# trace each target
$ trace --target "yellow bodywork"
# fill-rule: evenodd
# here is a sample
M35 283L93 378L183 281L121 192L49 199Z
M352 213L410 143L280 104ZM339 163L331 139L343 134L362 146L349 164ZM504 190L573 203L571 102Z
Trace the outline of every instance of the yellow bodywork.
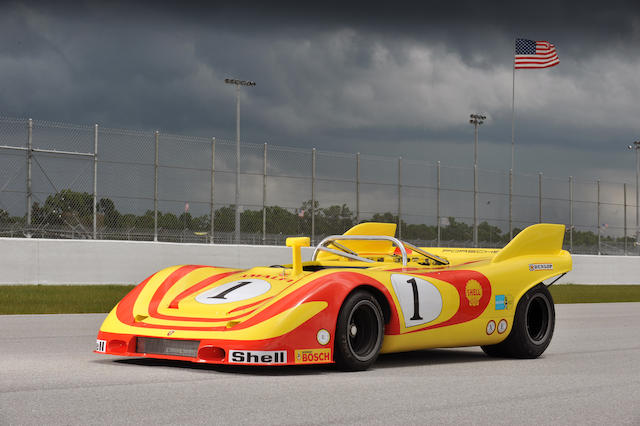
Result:
M346 240L338 241L344 245L355 250L364 257L381 262L367 269L366 274L385 284L392 296L400 318L400 333L385 335L382 352L395 352L430 348L484 345L498 343L508 336L511 329L517 303L524 294L535 285L570 271L572 267L571 254L561 249L565 231L564 225L550 224L537 224L526 228L502 249L422 247L425 251L446 259L449 263L445 265L424 264L424 257L409 255L408 263L404 270L407 276L427 273L472 270L489 278L491 289L491 300L482 314L473 320L438 328L432 328L421 331L414 330L443 323L450 319L458 309L460 302L458 292L446 281L430 276L427 280L435 286L442 296L443 308L439 316L427 324L411 327L404 327L404 318L400 303L389 281L390 270L398 271L398 257L391 242L350 241ZM392 236L395 232L395 224L364 223L353 228L343 235L383 235ZM323 252L317 257L321 263L350 266L361 263ZM506 319L507 329L500 333L487 334L487 323L492 320L496 323ZM495 295L503 295L508 308L496 310ZM536 269L530 265L545 265L545 269Z
M409 250L406 267L391 240L336 240L338 251L340 245L373 262L347 258L333 253L319 251L316 261L301 262L300 248L309 245L309 238L293 238L286 240L293 253L292 264L281 267L258 267L246 270L226 268L199 267L181 277L158 298L157 294L167 280L180 266L167 268L153 275L139 293L132 308L135 321L150 325L143 330L146 336L165 337L169 331L174 339L260 340L283 336L324 312L327 323L322 328L333 331L339 308L348 292L361 285L367 285L382 294L398 317L389 318L381 352L394 352L428 348L497 344L509 335L518 300L533 286L572 270L571 255L562 249L564 225L538 224L526 228L502 249L477 249L430 247L420 249L446 261L441 262ZM180 295L196 284L216 274L228 274L200 291L207 291L244 279L258 279L268 283L270 288L253 298L218 305L197 303L197 292L181 299ZM308 285L326 279L337 272L363 279L349 284L353 287L337 286L335 293L322 300L302 298L276 314L266 317L264 313L274 304ZM411 326L411 306L402 301L397 292L398 285L417 279L437 297L442 298L440 311L435 305L429 307L430 321ZM397 225L382 223L362 223L347 231L344 235L394 236ZM116 315L117 306L105 320L101 330L109 333L140 334L142 328L122 323ZM508 327L501 332L488 333L488 323L494 321L496 325L502 320L506 321ZM465 310L469 311L469 319L448 324ZM262 315L266 318L249 327L243 327L244 323ZM179 298L180 319L175 319L177 309L170 304ZM495 296L503 296L505 308L499 310ZM479 305L488 290L491 296L485 307ZM189 329L197 318L211 318L197 322L198 330ZM150 314L150 306L156 306L157 315ZM317 329L309 330L315 336Z

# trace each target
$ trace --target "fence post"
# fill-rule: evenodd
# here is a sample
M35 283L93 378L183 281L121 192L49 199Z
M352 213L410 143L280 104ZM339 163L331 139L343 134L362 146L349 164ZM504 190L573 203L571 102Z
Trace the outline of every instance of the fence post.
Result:
M360 152L356 153L356 224L360 223Z
M513 169L510 169L509 172L509 214L508 222L509 224L509 239L511 240L513 237L513 211L512 207L513 191Z
M401 216L402 212L401 205L402 179L401 181L402 159L402 157L398 157L398 205L397 209L398 219L398 238L401 239L402 237L402 223Z
M158 176L159 154L159 131L155 131L155 149L154 172L154 241L158 242Z
M316 170L316 148L312 148L312 174L311 197L312 195L311 204L311 245L314 245L315 239L315 192Z
M542 176L543 176L542 172L539 172L538 177L538 189L539 195L538 193L539 209L539 222L537 223L542 223Z
M441 228L440 205L440 193L441 181L440 166L441 164L439 160L437 163L437 197L436 204L437 226L437 246L439 247L441 243Z
M570 234L570 251L573 252L573 231L574 227L573 220L573 187L574 185L573 176L569 176L570 208L570 224L569 228Z
M597 248L597 252L599 256L601 253L601 233L600 212L600 180L598 179L596 183L597 183L597 231L598 229L597 235L598 239L597 240L598 247Z
M214 245L214 235L215 229L214 225L215 217L214 196L215 180L215 153L216 139L214 136L211 141L211 176L210 199L210 243Z
M97 177L98 155L98 124L94 124L94 160L93 193L93 240L97 239Z
M267 143L264 143L263 162L263 186L262 209L262 229L263 233L262 238L262 244L265 245L266 243L266 208L267 186Z
M27 180L26 184L27 188L27 219L26 217L27 232L26 234L27 238L31 238L32 212L32 158L33 154L32 147L32 139L33 121L30 117L28 120L28 124L27 157Z
M623 209L624 223L623 227L624 229L624 254L626 257L627 253L627 192L626 183L623 183L623 201L624 205Z

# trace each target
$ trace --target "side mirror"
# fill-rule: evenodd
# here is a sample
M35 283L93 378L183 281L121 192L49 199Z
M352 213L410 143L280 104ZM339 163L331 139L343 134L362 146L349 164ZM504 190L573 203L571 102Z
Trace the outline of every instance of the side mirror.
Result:
M286 247L292 247L292 275L298 275L302 273L301 247L310 247L310 237L291 237L286 239Z

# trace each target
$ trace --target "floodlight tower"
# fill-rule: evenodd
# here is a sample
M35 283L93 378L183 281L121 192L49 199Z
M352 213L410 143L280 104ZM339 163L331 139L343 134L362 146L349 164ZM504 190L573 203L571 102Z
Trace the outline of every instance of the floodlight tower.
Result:
M474 125L474 210L473 239L473 243L474 247L478 247L478 180L477 161L478 139L478 127L486 120L486 116L478 113L470 114L470 118L469 122Z
M640 141L634 141L632 145L628 145L628 149L635 150L636 164L636 238L635 245L640 248L640 230L639 209L640 203L639 199L640 189L639 185L640 165Z
M240 191L239 187L240 165L240 86L254 87L256 83L252 81L239 80L227 78L223 81L227 84L232 84L236 86L236 165L235 188L235 243L240 244Z

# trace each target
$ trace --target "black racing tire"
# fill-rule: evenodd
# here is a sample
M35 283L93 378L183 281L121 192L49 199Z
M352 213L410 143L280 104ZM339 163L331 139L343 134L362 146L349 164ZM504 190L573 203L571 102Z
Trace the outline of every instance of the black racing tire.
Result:
M527 291L518 303L511 332L503 342L493 345L480 346L488 356L528 359L537 358L544 352L550 343L553 335L555 324L555 311L552 297L545 284L540 284Z
M364 290L356 290L346 298L341 308L337 319L334 348L334 359L339 368L346 371L360 371L368 369L376 360L380 352L384 335L384 315L379 303L372 294Z

